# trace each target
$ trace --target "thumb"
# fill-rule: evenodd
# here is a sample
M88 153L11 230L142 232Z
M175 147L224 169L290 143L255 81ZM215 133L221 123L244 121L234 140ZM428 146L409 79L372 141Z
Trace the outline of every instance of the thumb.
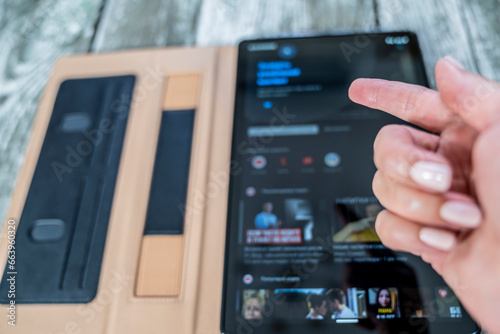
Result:
M500 186L500 123L496 123L480 134L477 139L474 145L472 155L473 172L474 176L474 182L478 199L483 211L485 221L497 221L500 216Z
M439 60L436 66L435 71L437 86L442 100L450 109L461 117L463 121L477 130L481 131L496 122L500 121L500 84L490 81L479 75L467 71L453 58L448 56Z

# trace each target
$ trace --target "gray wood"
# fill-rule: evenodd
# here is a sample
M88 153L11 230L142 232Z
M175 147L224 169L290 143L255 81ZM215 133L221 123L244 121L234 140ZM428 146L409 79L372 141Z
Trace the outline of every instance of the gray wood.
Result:
M172 45L190 45L194 43L197 19L201 0L182 0L174 1L150 0L146 1L140 0L108 0L103 11L103 16L91 50L97 52L123 49Z
M462 63L469 70L477 70L476 65L466 30L466 26L462 23L462 19L459 4L457 0L448 0L444 1L438 0L404 0L400 1L392 0L377 0L377 15L381 30L391 30L404 29L411 30L417 33L418 35L427 71L431 86L435 86L434 71L434 67L438 59L447 55L451 55Z
M66 54L87 51L94 33L94 26L100 13L101 0L43 1L28 0L30 1L2 1L0 10L0 95L0 216L3 222L18 173L24 159L24 154L32 123L41 93L48 78L55 59Z
M477 1L461 0L461 4L465 25L468 29L470 41L479 72L486 77L496 81L500 81L500 54L499 50L500 40L500 0L485 0Z
M375 28L375 19L372 1L354 0L337 1L333 0L260 0L246 1L224 0L203 0L199 21L196 40L196 45L234 45L240 40L248 38L277 36L283 34L305 34L324 33L325 31L362 29L369 30Z
M284 34L311 34L345 30L369 31L378 28L385 30L411 30L418 33L431 85L435 84L433 71L436 60L446 55L452 55L467 67L500 82L500 0L483 0L479 1L459 0L248 0L41 0L8 1L0 0L0 139L0 217L4 217L25 151L33 119L41 93L56 58L67 54L91 51L98 52L131 48L173 45L232 45L245 38L276 36Z

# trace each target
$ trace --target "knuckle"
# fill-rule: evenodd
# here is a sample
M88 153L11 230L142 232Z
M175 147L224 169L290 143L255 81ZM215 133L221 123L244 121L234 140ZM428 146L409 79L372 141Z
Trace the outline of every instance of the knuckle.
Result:
M411 166L417 162L421 161L426 159L425 153L420 150L416 149L415 149L407 156L406 160L409 166Z
M376 109L381 109L382 104L384 104L380 101L380 97L383 96L383 91L387 89L388 83L385 81L379 81L377 85L373 90L371 95L370 100Z
M423 87L415 87L415 89L409 92L403 92L401 98L403 102L402 105L402 114L404 118L410 122L417 121L419 118L416 112L417 109L415 107L418 103L419 100L423 94L427 90Z
M382 128L379 133L374 144L374 160L376 167L397 179L403 178L407 178L412 164L425 158L425 154L413 144L409 138L408 128L405 126L392 124Z
M483 132L478 136L473 148L472 157L476 165L480 166L486 160L490 160L493 152L498 152L497 144L500 139L500 122L492 126L488 129Z
M374 176L373 178L372 185L372 189L374 193L374 194L381 203L383 205L384 205L385 193L384 188L383 174L379 171L377 171Z
M380 171L376 171L372 184L372 189L375 195L383 206L391 209L394 205L394 201L397 199L398 187L397 183L392 181L388 175Z
M374 153L374 159L375 165L379 168L381 167L379 167L383 161L383 159L386 154L386 146L388 134L391 130L387 128L389 126L384 126L384 127L380 129L374 141L373 147Z
M382 210L378 215L376 219L375 226L376 231L378 235L384 243L385 244L386 239L389 239L390 233L387 233L390 231L391 227L391 223L390 214L387 210Z
M406 226L405 228L405 220L388 210L381 211L378 215L375 224L375 229L382 243L387 247L395 251L403 251L415 253L419 253L419 251L416 247L415 243L409 242L409 240L413 240L412 234L413 229Z

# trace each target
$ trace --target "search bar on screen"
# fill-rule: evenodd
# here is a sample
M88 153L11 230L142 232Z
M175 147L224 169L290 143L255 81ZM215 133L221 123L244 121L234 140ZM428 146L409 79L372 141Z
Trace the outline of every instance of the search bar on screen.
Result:
M247 133L248 137L278 136L294 136L311 135L315 135L319 134L319 126L315 124L311 124L309 125L271 126L252 126L248 128Z

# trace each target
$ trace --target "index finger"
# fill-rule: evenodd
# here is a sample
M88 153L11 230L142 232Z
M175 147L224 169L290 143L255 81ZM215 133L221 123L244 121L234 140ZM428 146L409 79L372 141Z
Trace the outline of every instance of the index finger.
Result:
M449 124L456 115L450 110L446 106L440 98L439 93L426 87L398 82L379 79L363 79L356 79L351 85L349 89L349 96L352 101L374 109L378 109L393 115L401 119L414 124L435 133L440 133L445 126Z

